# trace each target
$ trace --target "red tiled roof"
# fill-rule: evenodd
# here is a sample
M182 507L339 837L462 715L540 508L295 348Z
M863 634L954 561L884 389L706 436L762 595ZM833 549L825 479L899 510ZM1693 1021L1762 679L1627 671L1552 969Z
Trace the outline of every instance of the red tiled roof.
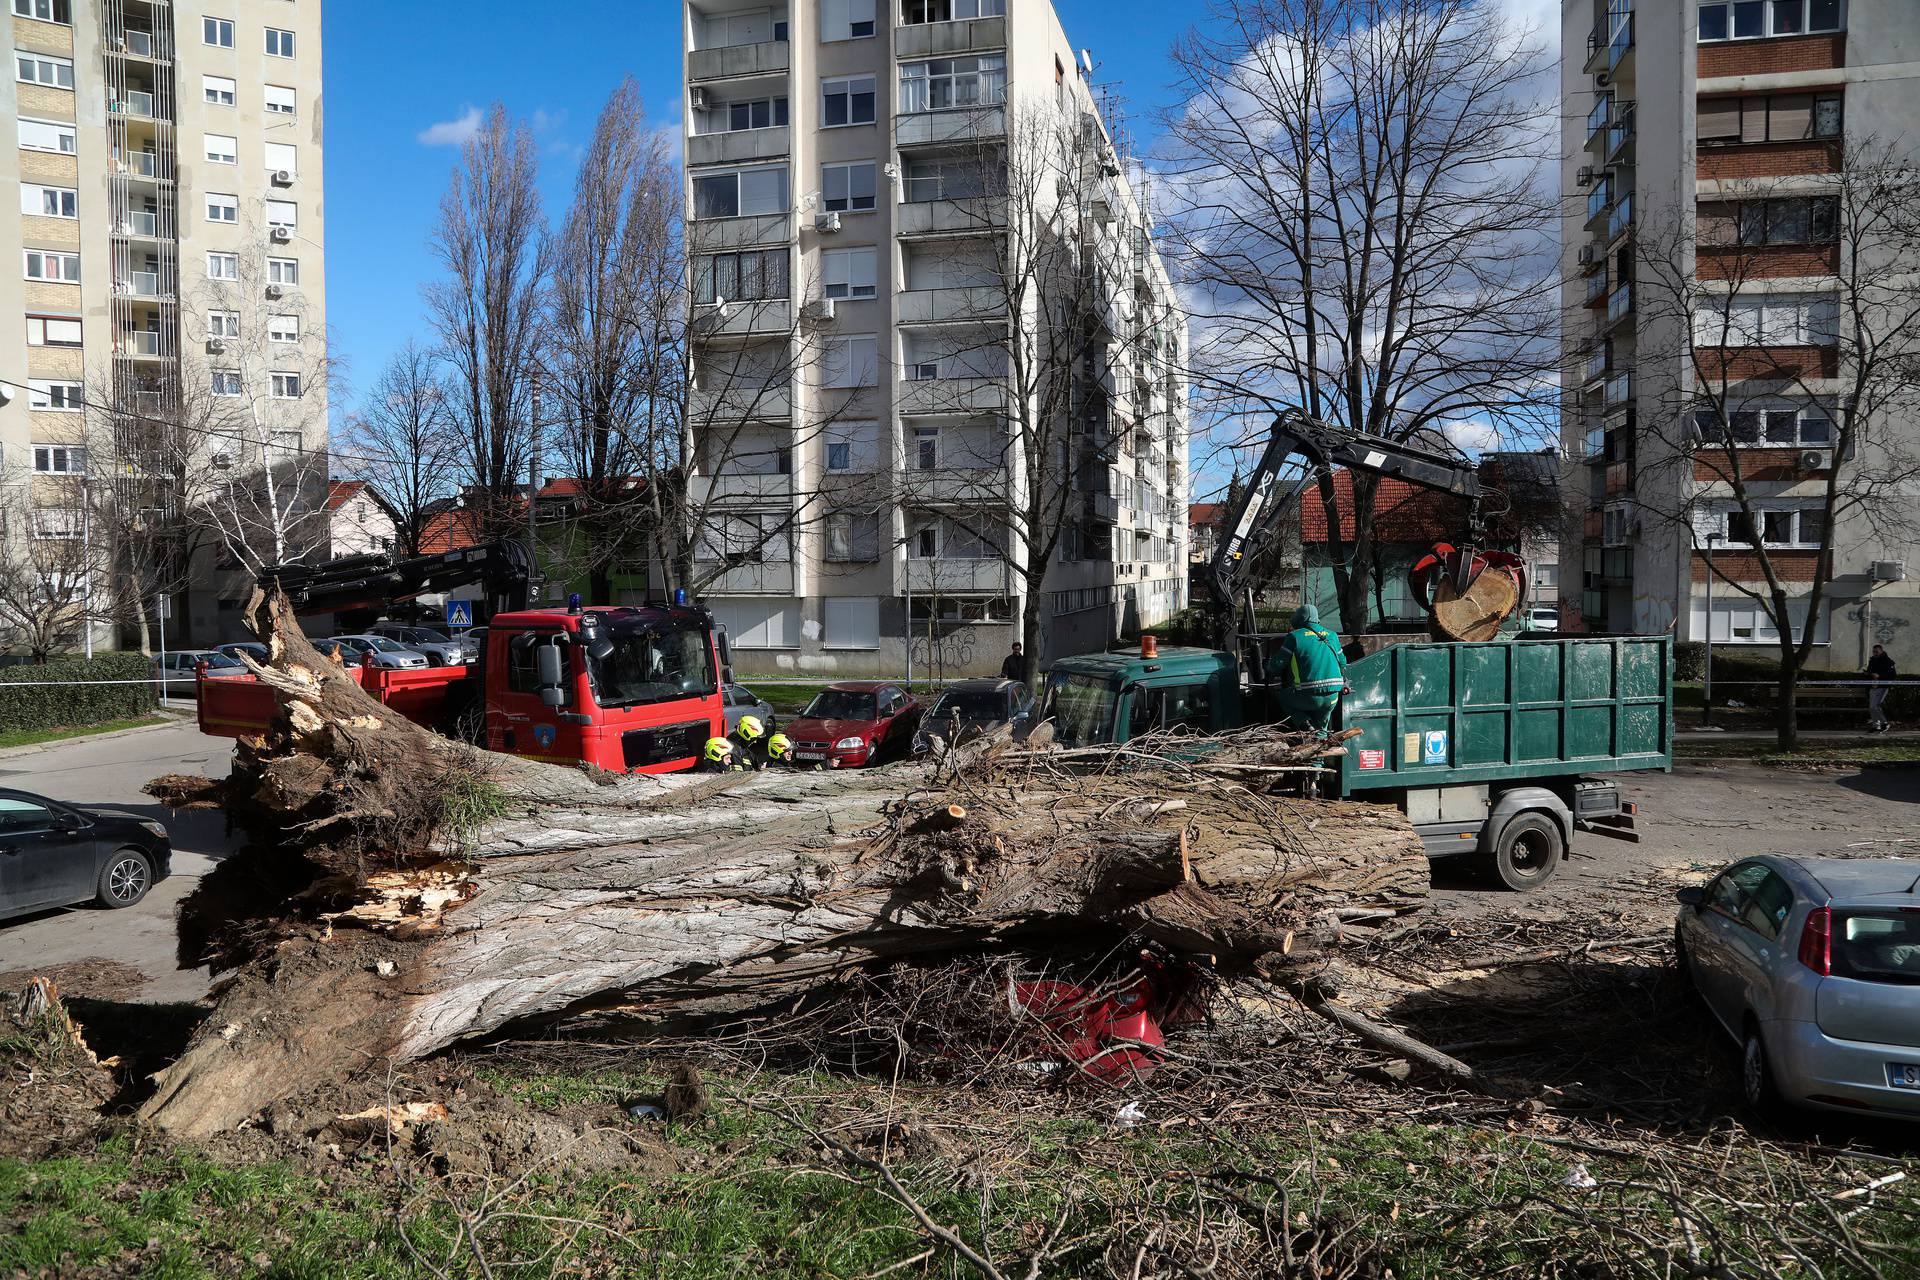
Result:
M480 512L464 507L428 515L422 529L420 544L421 554L438 554L480 545L482 541Z
M1225 513L1225 503L1189 503L1189 527L1217 525L1222 519Z
M1376 491L1373 526L1377 540L1424 545L1439 540L1454 540L1464 535L1466 504L1463 500L1391 478L1382 478ZM1301 497L1300 506L1303 543L1320 544L1328 542L1326 513L1316 486L1310 486ZM1333 475L1343 541L1350 542L1355 536L1352 472L1338 469Z
M330 480L325 508L329 512L336 511L351 501L354 497L367 488L367 482L354 480Z

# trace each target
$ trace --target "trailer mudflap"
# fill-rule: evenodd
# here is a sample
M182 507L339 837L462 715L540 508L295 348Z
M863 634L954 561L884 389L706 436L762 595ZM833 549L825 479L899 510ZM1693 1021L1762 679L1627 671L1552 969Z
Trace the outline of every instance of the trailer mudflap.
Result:
M1641 842L1641 835L1637 829L1635 804L1622 805L1619 812L1609 815L1600 815L1576 819L1576 826L1578 830L1635 843Z

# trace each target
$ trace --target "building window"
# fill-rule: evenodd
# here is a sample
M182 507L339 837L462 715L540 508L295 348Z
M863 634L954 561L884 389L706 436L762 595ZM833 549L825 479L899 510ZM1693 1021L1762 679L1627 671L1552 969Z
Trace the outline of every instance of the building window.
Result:
M1005 56L996 54L945 59L903 64L900 69L900 110L905 113L972 108L1002 104L1005 100L1007 83Z
M694 186L695 218L708 219L783 214L788 211L788 173L785 165L733 171L697 177Z
M835 563L871 563L879 558L879 518L876 512L836 512L829 515L826 526L826 560Z
M74 86L74 65L71 59L30 52L16 51L17 77L20 82L72 90Z
M871 247L827 251L823 256L823 275L825 296L830 299L843 300L869 299L876 296L877 250Z
M283 462L296 460L303 451L303 441L301 433L297 430L277 430L271 433L267 448L267 459L272 462Z
M206 216L208 221L232 224L237 222L238 208L238 196L230 193L208 193L206 197Z
M1844 29L1844 0L1703 0L1698 9L1699 41L1706 42L1836 32Z
M271 315L268 321L268 340L274 343L297 343L299 339L299 320L297 315Z
M267 84L264 88L264 106L268 113L292 116L296 114L296 89L289 87Z
M695 301L703 305L727 301L751 301L785 299L790 296L789 277L789 255L786 249L777 249L701 256L695 259Z
M722 561L732 566L790 562L789 527L792 516L785 513L768 513L716 514L700 534L697 559Z
M1769 506L1748 511L1733 508L1711 512L1707 525L1708 531L1720 533L1728 546L1763 546L1779 548L1817 548L1824 542L1827 517L1823 501L1810 504Z
M830 164L822 166L822 196L826 212L872 210L876 207L877 185L877 168L873 161L844 164Z
M297 373L283 372L272 372L270 376L272 397L278 399L298 399L301 395L301 375Z
M242 395L242 380L239 372L230 370L214 370L210 373L212 394L217 397L238 397Z
M295 258L269 257L267 261L269 283L296 287L299 283L299 262Z
M27 344L33 346L80 348L83 343L83 327L80 318L37 315L27 315L26 320Z
M207 276L214 280L233 281L238 279L238 256L231 253L208 252L207 257Z
M268 28L265 31L265 52L270 56L293 58L295 54L295 36L291 31Z
M828 79L823 81L822 127L834 127L874 123L876 115L876 82L873 76Z
M21 187L21 207L24 215L72 219L77 218L77 193L75 189L23 183Z
M19 146L23 149L72 155L76 153L76 127L69 123L22 118L18 123Z
M1782 406L1757 408L1714 407L1695 410L1695 435L1701 443L1725 447L1730 426L1733 445L1738 447L1783 448L1797 447L1826 448L1832 445L1835 435L1833 419L1828 411L1819 407Z
M237 88L235 79L210 75L203 75L203 97L205 102L216 105L229 106L235 105Z
M71 11L70 0L13 0L12 9L16 16L57 23L71 26Z
M825 344L823 356L824 386L839 389L877 386L877 338L870 334L829 339Z
M267 199L265 203L266 216L269 227L278 227L292 229L297 226L297 202L277 199Z
M84 447L65 445L33 445L34 473L46 475L80 475L85 473L85 451Z
M1759 346L1766 347L1829 346L1838 342L1838 302L1833 296L1820 294L1756 294L1732 295L1716 301L1701 301L1694 315L1694 345L1711 348Z
M233 165L237 163L237 140L234 136L205 134L203 138L205 158L208 162Z
M785 7L716 14L705 18L703 25L697 29L701 37L696 46L700 50L735 47L768 42L786 42L789 37L788 13Z
M240 318L238 312L230 311L213 311L208 314L208 337L217 339L236 340L240 335Z
M37 507L32 510L30 536L35 539L54 539L69 540L81 537L85 526L85 517L82 511L74 509L43 507Z
M1697 138L1703 144L1723 144L1840 139L1844 125L1843 95L1838 92L1788 93L1702 99L1697 107Z
M839 423L827 428L824 444L824 464L827 471L834 474L870 474L879 468L883 453L881 424L870 421Z
M784 96L722 104L707 112L711 132L735 132L787 126L789 122L789 101Z
M1003 184L994 179L997 171L977 162L959 161L916 160L907 162L905 177L905 199L909 203L977 198L989 195L1003 194Z
M297 146L290 144L269 142L264 145L265 166L270 175L284 172L289 175L296 174L298 170L298 155Z
M234 23L230 20L203 16L203 44L230 49L234 47Z
M823 602L823 645L837 649L877 649L879 644L879 599L875 597L828 597ZM877 517L851 516L849 520L872 519L877 527Z
M903 0L901 25L910 25L987 17L1004 17L1006 10L1006 0Z
M820 0L821 26L820 40L827 42L873 37L876 33L876 0Z
M26 279L53 282L78 283L80 279L80 256L76 253L69 253L29 249L24 251L24 274Z
M1697 223L1697 239L1703 246L1824 245L1838 243L1839 202L1836 196L1701 203Z
M910 461L913 469L923 471L937 470L939 466L939 432L937 428L920 427L914 429L911 447Z
M80 412L84 407L84 392L82 383L29 379L29 407L34 410L64 412ZM36 465L38 451L36 446Z

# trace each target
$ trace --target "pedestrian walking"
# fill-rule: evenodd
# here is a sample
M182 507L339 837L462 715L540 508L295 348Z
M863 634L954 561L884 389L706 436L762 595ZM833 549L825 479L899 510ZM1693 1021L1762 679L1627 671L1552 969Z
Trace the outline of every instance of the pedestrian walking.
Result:
M1025 663L1022 644L1017 641L1011 644L1010 652L1004 660L1001 669L1001 678L1007 680L1020 681L1025 679Z
M1872 683L1868 695L1868 728L1870 732L1884 732L1890 727L1885 711L1885 703L1890 690L1890 683L1898 677L1896 665L1883 646L1875 643L1864 673Z

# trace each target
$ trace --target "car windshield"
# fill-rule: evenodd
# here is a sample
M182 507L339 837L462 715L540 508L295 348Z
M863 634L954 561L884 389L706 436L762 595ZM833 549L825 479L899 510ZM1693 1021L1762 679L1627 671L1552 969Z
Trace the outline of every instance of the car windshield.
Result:
M446 636L430 629L421 628L413 629L406 633L406 639L413 642L445 644L450 642Z
M371 647L382 652L404 653L408 651L405 646L385 637L371 637L369 641Z
M611 650L604 658L589 658L589 673L598 703L604 707L627 706L716 694L718 685L706 632L699 627L666 625L620 630L610 636Z
M964 721L997 721L1005 718L1007 714L1006 696L997 690L951 690L944 694L934 708L930 718L938 720L957 718Z
M1834 921L1833 974L1837 976L1872 982L1920 985L1920 913L1857 911L1842 914Z
M1069 674L1056 678L1050 686L1047 718L1054 722L1055 739L1060 745L1070 747L1105 743L1111 741L1115 706L1115 693L1105 679L1083 675Z
M227 654L216 652L210 652L204 659L210 669L236 667L241 667L245 664Z
M876 697L872 692L828 689L821 692L810 702L803 714L807 719L870 721L877 718Z

